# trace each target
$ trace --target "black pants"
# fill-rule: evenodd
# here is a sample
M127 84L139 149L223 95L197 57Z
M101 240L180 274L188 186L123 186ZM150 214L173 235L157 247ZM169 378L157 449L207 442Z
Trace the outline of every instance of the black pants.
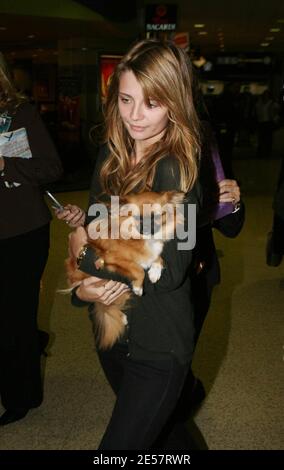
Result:
M192 285L192 300L194 311L194 324L195 334L194 339L195 345L197 344L203 325L210 307L211 300L213 288L213 285L209 285L206 273L200 273L200 274L191 279Z
M111 418L100 445L99 450L137 450L148 449L153 444L172 412L180 394L188 366L182 365L170 354L165 360L145 361L134 361L127 355L128 349L126 345L116 344L111 350L98 353L105 374L117 398Z
M194 310L194 327L195 331L194 342L196 347L203 325L210 307L213 285L212 286L208 284L206 273L201 273L198 275L194 275L191 280L192 284L192 299ZM192 412L192 405L191 401L193 388L196 380L190 365L180 396L173 414L172 422L177 422L181 420L187 421Z
M0 240L0 370L0 393L3 406L8 409L37 407L42 401L42 386L40 366L40 357L37 326L37 314L40 285L40 280L48 257L49 241L49 224L34 231L8 239Z
M281 218L276 214L274 216L272 232L272 248L274 253L284 255L284 220Z

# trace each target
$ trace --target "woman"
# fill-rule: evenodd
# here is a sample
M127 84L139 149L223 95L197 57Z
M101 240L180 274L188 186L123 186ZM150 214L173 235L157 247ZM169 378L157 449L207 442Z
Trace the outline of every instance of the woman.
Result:
M123 196L132 192L142 192L150 188L154 191L181 190L187 193L187 202L198 204L198 192L195 186L197 176L199 148L199 124L193 104L191 85L192 69L186 53L169 43L164 43L157 40L144 40L133 46L117 67L111 81L105 108L106 142L98 157L91 186L90 205L111 195ZM193 313L190 298L190 282L187 274L191 263L192 253L189 249L178 250L176 238L166 243L162 256L165 266L159 281L153 285L145 274L143 297L135 297L127 313L128 325L126 334L108 351L98 350L99 358L107 378L116 395L116 401L110 421L100 444L100 449L145 449L151 447L171 414L179 397L192 355L194 342ZM128 288L116 278L107 282L104 287L96 285L99 277L93 277L86 280L77 288L74 303L78 305L83 302L93 303L97 300L109 304ZM87 235L81 226L71 237L70 251L78 258L80 269L94 275L93 251L85 246ZM65 218L64 212L60 217Z
M0 133L13 131L22 128L26 129L30 149L29 158L23 158L23 154L5 156L0 147L0 198L1 202L0 221L0 293L0 393L5 412L0 418L0 425L5 425L23 418L31 408L37 407L41 404L43 397L40 363L40 349L37 325L37 315L40 281L48 257L49 241L49 224L51 217L39 186L54 181L61 175L61 165L53 144L35 108L29 104L24 96L17 92L13 84L2 55L0 53Z

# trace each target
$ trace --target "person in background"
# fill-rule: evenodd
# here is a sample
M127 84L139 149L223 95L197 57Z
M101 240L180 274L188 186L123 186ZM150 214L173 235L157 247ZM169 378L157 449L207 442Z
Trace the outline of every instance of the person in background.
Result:
M51 217L40 187L58 179L62 171L58 155L37 111L22 94L16 91L10 74L2 54L0 54L0 134L25 128L30 150L30 158L21 158L26 154L27 148L23 148L17 156L6 156L0 145L0 198L1 202L0 217L0 389L1 400L5 411L0 418L0 427L23 418L31 408L39 407L43 399L43 389L40 364L40 353L48 341L46 334L38 334L37 321L37 312L41 277L47 260L49 247L49 225Z
M197 342L204 320L210 305L212 292L214 285L220 283L220 269L213 236L213 229L216 229L225 236L231 238L235 238L240 232L243 226L245 217L245 207L241 197L240 188L237 181L226 177L218 151L218 146L212 128L208 122L202 121L202 148L199 180L203 191L203 200L202 209L199 215L199 221L197 229L197 241L195 249L195 264L196 268L193 273L193 281L196 288L193 291L193 298L196 305L196 312L195 333Z
M274 214L273 218L273 222L272 231L268 235L267 243L266 248L266 262L268 266L276 267L281 264L284 253L284 157L282 157L281 167L280 170L277 187L274 198L273 205Z
M105 111L106 133L106 145L102 148L97 160L90 192L90 205L111 195L125 195L131 192L181 190L187 194L186 200L199 206L200 196L196 181L198 169L199 141L199 125L192 98L192 67L186 53L169 42L154 40L143 40L133 46L123 58L113 74L107 98ZM176 238L167 242L163 251L164 268L160 279L154 285L150 282L146 271L143 297L135 297L127 312L128 326L125 335L110 349L105 351L98 349L98 355L105 374L116 395L116 400L112 415L99 447L100 450L118 449L147 449L152 447L175 407L191 361L194 345L193 311L190 296L190 281L188 273L192 260L192 251L188 249L178 250ZM85 246L87 242L86 233L83 227L79 227L70 237L70 251L78 260L78 265L81 270L93 276L83 281L74 293L73 303L77 305L91 305L98 300L108 305L128 288L117 276L103 285L97 283L103 275L94 268L93 250ZM57 217L66 220L67 215L63 212ZM189 446L185 436L184 447Z
M240 124L240 105L239 101L240 93L240 84L237 82L231 82L225 84L223 92L217 98L215 107L212 111L212 124L216 132L216 137L218 144L222 165L227 178L232 179L234 178L234 174L232 162L233 152L236 137Z
M271 154L273 142L273 134L275 126L278 122L279 116L279 107L277 103L273 100L270 90L266 89L258 99L255 106L255 110L258 129L257 132L258 137L257 156L259 158L269 158Z
M235 238L240 232L244 223L245 217L245 208L244 204L240 199L240 189L236 180L223 179L219 184L220 198L220 202L230 202L234 201L236 208L234 212L201 227L197 228L197 241L195 253L195 269L192 273L191 279L193 296L192 297L194 308L195 344L197 344L205 319L210 308L212 293L215 285L221 283L221 276L220 267L213 234L213 229L217 230L225 236L231 238ZM187 379L189 384L183 395L185 407L187 411L183 411L183 416L185 420L196 407L200 405L206 395L205 389L200 379L196 378L190 368Z
M221 279L220 268L213 235L213 229L217 230L227 237L234 238L239 234L243 226L245 218L245 207L240 194L240 188L237 181L233 179L227 179L219 153L218 143L216 139L208 110L202 95L197 73L194 73L194 101L201 124L201 143L202 147L199 171L199 181L202 188L203 199L197 222L196 245L194 252L194 268L190 273L192 285L192 298L194 306L195 345L197 344L200 333L210 307L212 294L214 286L220 283ZM205 389L201 381L195 377L190 367L176 412L176 417L186 420L195 408L202 402L206 395Z

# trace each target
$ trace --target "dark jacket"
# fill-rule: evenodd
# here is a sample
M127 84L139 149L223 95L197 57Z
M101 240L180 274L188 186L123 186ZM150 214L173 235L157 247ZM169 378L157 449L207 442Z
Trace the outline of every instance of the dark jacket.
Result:
M204 267L200 274L196 275L199 279L203 277L209 293L214 286L220 282L220 267L213 236L213 227L219 231L225 236L231 238L235 238L240 232L243 226L245 218L245 207L242 201L239 211L228 215L213 222L213 224L208 224L197 229L197 236L196 234L197 241L195 251L195 264L202 262L204 263Z
M184 363L191 360L194 342L193 311L190 296L190 281L188 273L192 258L192 250L177 250L177 238L166 242L162 255L164 266L160 280L154 284L150 282L146 272L144 284L144 293L142 297L133 296L132 304L127 313L129 328L128 327L129 353L135 359L140 360L151 359L159 357L163 358L168 353L174 354L180 362ZM180 190L179 175L179 167L176 159L169 156L160 161L157 166L156 173L152 190L157 192L169 190ZM91 187L90 204L94 203L101 192L99 173L105 155L102 151L98 158ZM92 262L92 254L84 258L80 266L82 270L92 275L103 277L102 272L97 272ZM188 203L200 205L200 191L197 185L187 196ZM73 302L78 305L78 301L74 295Z
M50 221L51 217L49 210L44 200L40 186L45 185L58 179L62 172L61 164L55 148L43 123L35 107L27 103L23 103L12 117L12 122L9 131L15 130L23 127L26 128L30 147L32 155L32 159L12 158L4 158L5 162L5 167L0 177L0 198L1 202L0 217L0 238L3 239L13 237L36 229L46 224ZM4 181L21 183L19 187L7 187Z
M239 211L215 219L214 215L218 213L217 209L219 198L219 189L218 182L225 178L222 168L217 169L217 160L214 164L214 156L213 152L218 152L217 143L213 132L210 123L206 121L202 121L202 134L203 138L202 147L202 156L200 166L199 180L202 188L202 193L203 197L202 206L198 219L197 240L195 251L195 266L200 262L204 263L204 267L201 273L197 275L197 280L201 281L203 288L208 290L205 294L211 295L211 291L214 286L220 282L220 267L216 251L213 235L213 227L221 232L224 236L232 238L236 237L240 232L244 223L245 215L245 207L242 201ZM196 277L196 271L191 274Z

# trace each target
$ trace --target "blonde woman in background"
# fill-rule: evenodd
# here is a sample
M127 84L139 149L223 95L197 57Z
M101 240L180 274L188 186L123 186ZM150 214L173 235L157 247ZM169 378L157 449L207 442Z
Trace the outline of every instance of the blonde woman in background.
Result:
M0 134L25 127L32 158L22 158L24 154L5 156L5 151L0 153L0 198L1 202L0 217L0 387L1 400L5 411L0 418L0 427L23 418L31 408L38 407L43 401L43 392L40 365L40 346L37 324L37 315L40 281L48 257L49 243L49 225L51 217L39 186L55 181L61 174L61 164L53 144L36 109L16 90L2 54L0 54Z

